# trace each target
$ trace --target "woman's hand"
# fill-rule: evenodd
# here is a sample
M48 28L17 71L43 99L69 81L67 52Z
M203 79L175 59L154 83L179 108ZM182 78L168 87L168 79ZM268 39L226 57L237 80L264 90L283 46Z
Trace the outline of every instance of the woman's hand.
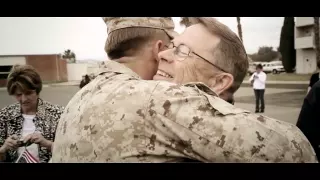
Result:
M50 150L51 150L52 142L48 140L45 139L41 134L42 133L32 133L34 134L30 134L25 137L23 141L24 141L24 143L28 142L29 141L32 143L38 144L43 147L45 147Z
M18 137L17 135L13 135L9 137L5 140L5 141L3 145L2 145L0 149L0 153L5 153L9 150L14 150L18 148Z

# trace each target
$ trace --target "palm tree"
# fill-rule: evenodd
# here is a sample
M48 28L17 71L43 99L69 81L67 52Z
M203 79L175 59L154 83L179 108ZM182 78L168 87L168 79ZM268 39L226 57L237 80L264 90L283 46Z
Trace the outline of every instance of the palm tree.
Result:
M320 39L319 34L319 17L313 17L314 19L314 36L315 34L314 41L315 45L316 59L318 68L320 68L320 41L319 37Z
M76 56L74 52L73 53L70 49L66 49L68 50L65 50L63 55L62 56L63 59L67 59L69 62L74 63L76 58Z
M241 17L237 17L237 22L238 34L242 42L243 42L242 31L241 23L240 18Z

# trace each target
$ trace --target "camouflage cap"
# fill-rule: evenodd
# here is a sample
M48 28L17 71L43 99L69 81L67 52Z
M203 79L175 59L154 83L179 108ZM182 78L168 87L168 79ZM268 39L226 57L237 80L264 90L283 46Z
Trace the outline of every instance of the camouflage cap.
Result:
M103 17L103 19L107 26L108 30L108 34L116 30L124 28L137 27L144 27L164 30L168 35L169 37L173 39L178 33L174 31L174 27L175 27L174 23L171 17Z

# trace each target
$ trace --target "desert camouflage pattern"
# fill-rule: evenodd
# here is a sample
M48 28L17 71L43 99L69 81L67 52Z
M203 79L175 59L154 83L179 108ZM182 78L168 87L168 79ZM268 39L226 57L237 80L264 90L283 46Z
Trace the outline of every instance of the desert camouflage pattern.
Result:
M141 80L137 74L117 62L109 61L101 74L76 94L69 103L59 122L54 143L52 161L54 163L103 162L141 162L145 163L180 162L189 159L205 162L240 162L244 163L287 162L308 163L317 162L314 150L306 138L295 125L273 119L260 115L252 114L247 111L237 108L221 99L205 85L200 83L192 83L181 86L162 81L151 81Z
M174 31L175 26L173 21L171 17L103 17L104 22L106 23L107 27L108 34L109 34L114 31L120 29L134 27L145 27L164 30L171 38L174 38L178 33Z

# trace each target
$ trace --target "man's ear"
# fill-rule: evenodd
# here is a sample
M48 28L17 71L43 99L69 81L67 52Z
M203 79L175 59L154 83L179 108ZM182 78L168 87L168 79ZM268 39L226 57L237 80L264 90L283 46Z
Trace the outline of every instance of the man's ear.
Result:
M224 92L229 89L232 85L234 81L234 79L232 75L228 73L222 73L212 78L210 84L211 84L210 87L213 91L219 95L223 92Z
M165 49L165 47L163 41L159 40L157 40L153 47L153 57L155 57L155 59L159 62L160 60L158 54Z

